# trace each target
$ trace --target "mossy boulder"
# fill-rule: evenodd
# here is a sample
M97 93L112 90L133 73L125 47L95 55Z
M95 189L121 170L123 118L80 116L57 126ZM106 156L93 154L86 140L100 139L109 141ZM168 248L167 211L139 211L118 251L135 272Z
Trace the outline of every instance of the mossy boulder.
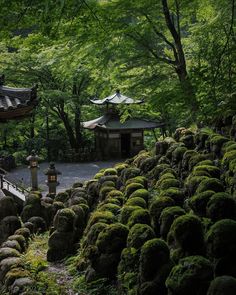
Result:
M54 200L57 201L65 203L69 198L69 196L67 192L60 192L55 196Z
M53 223L58 232L73 232L74 228L74 225L76 216L75 212L72 209L66 208L58 211L54 219L54 221Z
M20 227L22 228L17 229L15 232L16 235L20 235L24 236L24 237L26 240L27 241L30 239L31 233L29 229L25 227Z
M120 217L120 222L125 225L128 223L130 217L135 210L143 209L141 207L137 206L130 206L126 205L122 207Z
M143 185L146 190L148 182L146 177L142 176L136 176L138 177L131 178L126 181L125 186L126 186L132 183L139 183Z
M186 212L181 207L177 206L172 206L174 207L168 207L164 209L163 210L160 216L159 222L160 224L160 234L163 239L166 239L169 231L173 222L176 218L185 214Z
M215 258L219 258L230 255L234 255L236 251L236 234L235 236L236 228L236 221L229 219L224 219L219 221L218 221L213 225L211 227L207 233L206 236L206 240L207 248L209 255Z
M128 220L128 224L127 224L130 229L133 225L134 225L138 223L142 224L146 224L150 225L150 216L149 211L141 208L141 209L134 210L131 214Z
M192 171L192 170L196 164L197 166L197 164L202 161L210 158L210 155L206 154L195 154L192 156L191 157L188 162L188 167L189 165L188 170L191 171Z
M11 216L16 216L17 214L17 207L12 198L10 197L1 197L0 200L0 222L4 217Z
M47 225L45 221L42 217L36 216L32 217L28 220L28 221L33 224L34 229L34 233L42 233L46 231L47 229Z
M193 170L193 175L195 172L202 171L207 172L209 176L213 178L217 178L219 179L221 174L221 170L218 167L210 165L197 165L199 166L195 166Z
M160 173L166 169L169 168L171 168L169 164L159 164L151 170L150 173L149 172L151 178L158 180L159 178Z
M221 277L216 277L211 283L207 292L207 295L235 295L236 293L236 278L229 276L219 276Z
M159 233L159 219L162 212L165 208L174 206L175 204L173 200L171 198L167 197L158 197L152 201L150 208L150 214L152 222L153 227L156 233Z
M190 208L194 211L195 214L201 217L206 217L207 213L206 212L207 204L210 199L215 193L215 192L211 190L208 190L201 193L195 195L188 200L188 204Z
M115 188L116 184L115 185L114 181L108 180L104 182L103 182L101 186L102 187L109 186Z
M0 247L0 261L1 261L6 258L11 257L20 257L20 252L15 249L7 247L6 248L2 247L1 249Z
M127 240L127 247L135 248L136 249L140 249L146 241L151 240L151 239L155 238L155 234L153 230L149 225L145 224L141 224L137 223L130 229Z
M2 243L1 247L4 248L11 248L17 250L19 252L21 252L21 248L19 243L15 240L10 241L8 240L6 241L3 243Z
M236 150L232 150L230 151L225 153L223 157L222 163L225 168L227 169L229 166L230 162L236 159Z
M162 181L160 185L160 190L164 190L168 189L172 187L178 187L176 188L180 187L180 183L179 180L175 179L166 179Z
M182 206L184 202L185 198L185 195L183 190L178 188L172 187L171 188L164 190L160 192L160 197L169 197L174 200L175 204L179 206Z
M147 203L148 203L149 197L149 192L145 189L139 189L135 191L129 196L129 199L137 197L144 199L146 202Z
M120 204L123 204L124 198L124 194L120 191L115 189L111 191L110 191L107 196L107 199L113 198L118 200Z
M114 187L110 186L105 186L101 188L99 192L99 200L102 201L106 199L108 195L108 193L114 190Z
M110 203L106 203L108 204L103 204L100 206L98 208L99 211L108 211L112 212L115 216L119 214L121 209L119 205L112 204Z
M169 236L173 237L174 241L174 248L179 248L185 256L194 255L199 255L204 254L204 240L203 227L199 218L191 214L185 214L187 215L182 215L176 218L172 224L168 236L168 243L172 246L169 239Z
M200 183L196 191L196 193L200 193L205 191L210 190L217 192L222 192L224 191L224 187L222 183L219 179L215 178L209 178L207 179L203 179Z
M129 199L128 199L126 203L127 206L138 206L143 208L146 209L147 207L146 201L142 198L138 197L134 197Z
M194 195L194 194L196 191L199 185L203 180L206 180L211 179L209 177L205 176L195 176L190 174L186 180L185 183L185 187L188 192L190 196Z
M213 270L211 262L205 258L201 256L190 256L180 260L178 265L174 266L171 271L166 281L166 285L168 289L168 294L175 295L205 295L208 289L210 283L213 278Z
M210 137L210 148L213 153L217 156L220 156L221 149L224 143L228 141L229 141L226 137L222 136L217 134L218 135L214 135Z
M160 141L156 142L155 147L155 154L158 155L165 155L165 154L169 147L169 143L167 141L163 140L164 141Z
M210 199L207 204L207 216L214 222L215 222L222 219L235 219L236 217L236 203L234 198L233 198L229 195L225 193L215 193Z
M130 168L126 168L122 171L121 176L121 178L123 183L126 183L127 180L131 178L133 178L140 175L141 170L138 168L128 167Z
M117 175L117 170L114 168L107 168L106 170L105 168L104 175L104 176L113 175Z
M106 223L98 222L91 226L91 227L87 234L82 242L82 248L83 248L89 245L95 245L97 240L97 238L100 232L102 232L108 225Z
M130 183L132 184L128 184L125 189L125 194L126 198L130 198L128 197L134 192L139 189L144 189L144 186L142 184L138 183Z
M105 253L109 254L116 253L121 253L121 252L126 245L127 235L128 237L128 231L127 227L120 223L116 223L108 226L104 228L102 232L99 233L96 243L96 245L101 253Z
M175 165L175 163L180 163L178 162L182 161L183 156L184 154L187 150L188 149L184 146L179 146L181 147L178 147L173 151L172 156L172 161Z
M23 237L25 236L19 235L15 235L17 234L13 235L12 235L8 237L8 240L11 241L17 241L19 244L21 248L22 253L23 252L25 251L27 246L27 242L25 238Z
M20 278L29 277L31 273L22 267L17 267L9 270L6 275L4 281L4 285L7 287L11 287L9 286L13 285L14 281Z
M141 249L140 262L140 267L139 271L140 277L141 282L150 281L152 281L160 270L164 265L169 264L170 258L170 254L169 249L167 245L163 240L155 238L145 242Z
M182 161L182 167L184 170L188 170L189 166L189 161L192 156L194 156L198 155L197 151L193 150L188 150L183 154Z
M150 157L143 160L139 166L139 167L143 173L144 174L148 173L151 170L156 166L158 162L160 157L158 156L153 156L155 157Z
M92 214L91 214L90 218L86 227L85 232L86 233L90 230L91 226L97 223L98 222L107 223L105 224L110 224L116 221L115 217L113 213L109 211L96 211Z
M8 217L4 217L0 222L0 243L6 240L8 236L13 235L15 231L21 227L21 223L18 217L16 216L6 216Z

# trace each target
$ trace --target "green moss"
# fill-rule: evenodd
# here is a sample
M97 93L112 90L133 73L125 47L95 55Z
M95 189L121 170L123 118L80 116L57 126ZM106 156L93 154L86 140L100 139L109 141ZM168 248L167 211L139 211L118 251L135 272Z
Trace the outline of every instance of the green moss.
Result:
M73 230L74 223L75 219L76 216L74 211L73 210L68 208L65 208L58 211L54 219L54 227L59 231L69 231Z
M219 276L221 277L216 277L211 283L207 293L207 295L235 295L236 287L236 278L235 278L231 276Z
M108 198L104 201L102 202L105 204L114 204L119 206L122 205L120 201L118 199L114 198Z
M29 229L24 227L17 229L14 234L18 235L22 235L26 240L27 241L29 240L31 233Z
M223 257L227 255L233 255L236 251L236 234L235 236L236 228L236 221L229 219L225 219L223 220L217 221L214 225L213 224L208 232L207 231L206 238L207 248L209 255L215 258L218 258Z
M104 174L99 172L96 174L95 173L94 179L100 179L103 175L104 177Z
M168 168L171 168L169 164L159 164L150 171L150 176L155 179L158 180L159 178L160 173L164 170Z
M145 242L151 239L155 238L155 234L153 230L149 225L145 224L138 224L138 223L131 227L131 228L128 235L127 242L127 247L131 247L137 249L141 248Z
M176 179L166 179L162 181L160 187L161 190L165 190L170 188L173 187L180 187L180 182Z
M199 185L203 180L207 180L211 178L207 177L208 176L193 176L190 174L185 183L185 186L189 192L190 195L193 195L196 191Z
M143 208L146 209L147 205L144 199L143 199L139 197L134 197L129 199L128 199L126 203L127 206L138 206Z
M215 166L209 165L201 165L194 167L193 172L193 173L197 171L206 171L210 176L214 178L218 178L219 180L221 173L221 172L219 168Z
M191 255L195 255L202 254L204 250L204 246L203 229L200 218L190 214L186 214L178 217L174 220L170 229L169 235L171 235L174 239L176 247L181 249L186 256Z
M173 151L172 156L172 160L177 163L182 160L184 154L187 150L187 148L183 146L179 146L181 147L178 147Z
M101 187L111 187L115 188L115 183L112 181L106 181L102 183Z
M133 211L137 210L138 209L142 209L141 207L137 206L128 206L126 205L121 209L120 220L121 223L126 225L127 224L130 217Z
M161 267L166 264L169 263L169 249L167 245L163 240L155 238L146 242L145 243L142 247L141 249L140 262L140 276L142 281L151 281L156 275L156 274Z
M200 193L208 190L212 190L216 192L222 192L224 191L224 187L220 180L215 178L209 178L207 179L203 179L200 183L196 191L198 193Z
M178 205L182 206L185 198L183 190L182 190L178 188L172 187L170 188L160 192L160 197L169 197L174 200L175 204Z
M118 175L120 176L122 171L126 168L128 168L129 165L124 163L119 163L115 165L115 169L116 169Z
M174 207L168 207L164 209L163 210L160 216L160 233L162 237L162 238L166 239L168 233L174 220L178 217L185 214L186 212L181 207L177 206L172 206Z
M215 135L210 136L210 140L211 146L216 145L221 147L225 142L230 141L225 137L217 134L213 134Z
M180 260L179 264L173 267L166 281L166 285L170 294L179 295L205 295L211 280L213 279L213 270L211 262L205 258L200 256L190 256Z
M211 190L209 190L201 193L197 194L190 198L188 203L190 207L194 212L197 215L201 217L206 217L206 210L207 204L213 194L215 194L215 192Z
M121 252L122 250L126 245L126 240L128 235L128 231L127 227L120 223L116 223L108 226L103 231L99 233L97 240L96 245L101 253L105 253L109 254L114 253Z
M3 259L11 257L18 257L20 256L20 252L15 249L11 248L0 248L0 263Z
M148 202L149 196L149 192L145 189L139 189L135 191L129 196L129 199L137 197L139 197L143 199L147 202Z
M22 250L23 252L26 248L26 244L27 246L26 239L25 240L24 236L20 235L17 235L15 234L10 236L9 235L8 240L15 240L19 243Z
M117 175L117 170L114 168L107 168L106 170L105 168L104 174L105 176L110 175Z
M106 199L108 195L108 193L114 190L114 187L109 186L105 186L101 188L99 192L99 199L102 201Z
M147 187L147 178L143 176L136 176L138 177L131 178L126 181L125 186L126 186L132 183L138 183L142 184L146 189Z
M128 197L134 192L139 189L143 189L144 188L142 184L138 183L132 183L128 185L127 185L125 189L125 194L126 198L130 198Z
M103 204L103 205L98 207L98 210L101 211L109 211L113 213L115 215L119 214L121 208L120 207L120 206L114 204L108 203L107 204Z
M214 222L215 222L221 219L235 219L236 217L236 204L235 199L234 199L229 195L225 193L217 193L212 196L207 204L207 216Z
M89 245L95 245L97 240L97 238L100 232L102 232L104 228L105 228L109 225L107 224L102 222L98 222L94 224L90 227L90 228L87 234L82 241L82 249L88 246Z
M224 167L228 167L230 162L236 159L236 150L231 150L233 151L226 152L224 155L222 162L224 166Z
M127 180L131 178L133 178L140 175L140 169L138 168L128 167L130 168L126 168L122 171L121 176L121 178L123 183L126 183Z
M141 209L134 210L129 218L128 223L128 227L130 228L137 223L143 224L147 224L150 225L150 218L149 211L141 208Z
M63 203L67 201L69 197L68 193L64 192L60 192L55 196L54 201L64 202Z
M187 150L184 154L182 160L182 165L184 169L188 170L189 166L189 161L191 157L198 155L198 153L196 151L192 150Z
M21 278L30 277L30 272L26 270L22 267L17 267L9 270L6 275L4 281L4 283L6 287L10 287L14 282L15 280Z
M99 212L101 211L95 211L91 216L88 222L85 233L86 233L90 230L91 226L97 223L98 222L107 223L105 224L110 224L114 222L115 220L115 216L109 211L105 211Z
M195 165L195 167L201 166L204 165L210 166L214 166L214 164L212 160L207 159L207 160L200 161L200 162Z
M197 154L199 155L193 155L189 160L189 171L192 171L193 167L200 162L204 160L208 159L209 155L201 154Z
M155 231L157 226L158 228L159 220L160 216L162 212L162 210L168 207L171 207L175 205L174 201L171 198L167 197L158 197L152 201L150 208L150 213L152 220L154 224L153 224L155 228Z

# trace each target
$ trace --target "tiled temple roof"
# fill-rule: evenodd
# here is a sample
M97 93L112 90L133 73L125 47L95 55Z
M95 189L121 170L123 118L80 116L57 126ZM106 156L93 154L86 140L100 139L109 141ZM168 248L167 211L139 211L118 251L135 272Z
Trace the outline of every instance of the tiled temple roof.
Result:
M30 88L16 88L4 86L4 76L0 76L0 120L4 120L13 119L21 117L27 116L37 104L38 103L37 96L37 86Z

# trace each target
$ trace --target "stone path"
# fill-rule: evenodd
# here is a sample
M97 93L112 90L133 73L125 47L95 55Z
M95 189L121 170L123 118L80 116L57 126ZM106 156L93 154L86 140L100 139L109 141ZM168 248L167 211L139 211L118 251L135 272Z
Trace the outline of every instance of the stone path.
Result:
M100 169L105 168L111 167L118 162L114 161L106 161L102 162L82 163L55 163L55 167L63 174L58 176L58 179L60 183L58 187L57 191L61 191L65 189L70 188L75 182L80 181L85 181L91 179ZM26 165L15 169L10 172L7 176L7 178L14 181L23 182L25 187L30 187L30 172ZM47 168L49 167L49 163L40 163L40 167L38 171L38 181L40 189L45 193L49 190L45 183L46 177L43 172Z

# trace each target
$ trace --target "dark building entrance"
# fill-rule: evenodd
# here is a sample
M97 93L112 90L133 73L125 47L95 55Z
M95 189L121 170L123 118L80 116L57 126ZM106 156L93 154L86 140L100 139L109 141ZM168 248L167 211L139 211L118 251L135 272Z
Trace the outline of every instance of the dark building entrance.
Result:
M121 134L121 153L122 157L124 157L125 158L130 156L130 150L131 140L131 136L128 132L127 134Z

